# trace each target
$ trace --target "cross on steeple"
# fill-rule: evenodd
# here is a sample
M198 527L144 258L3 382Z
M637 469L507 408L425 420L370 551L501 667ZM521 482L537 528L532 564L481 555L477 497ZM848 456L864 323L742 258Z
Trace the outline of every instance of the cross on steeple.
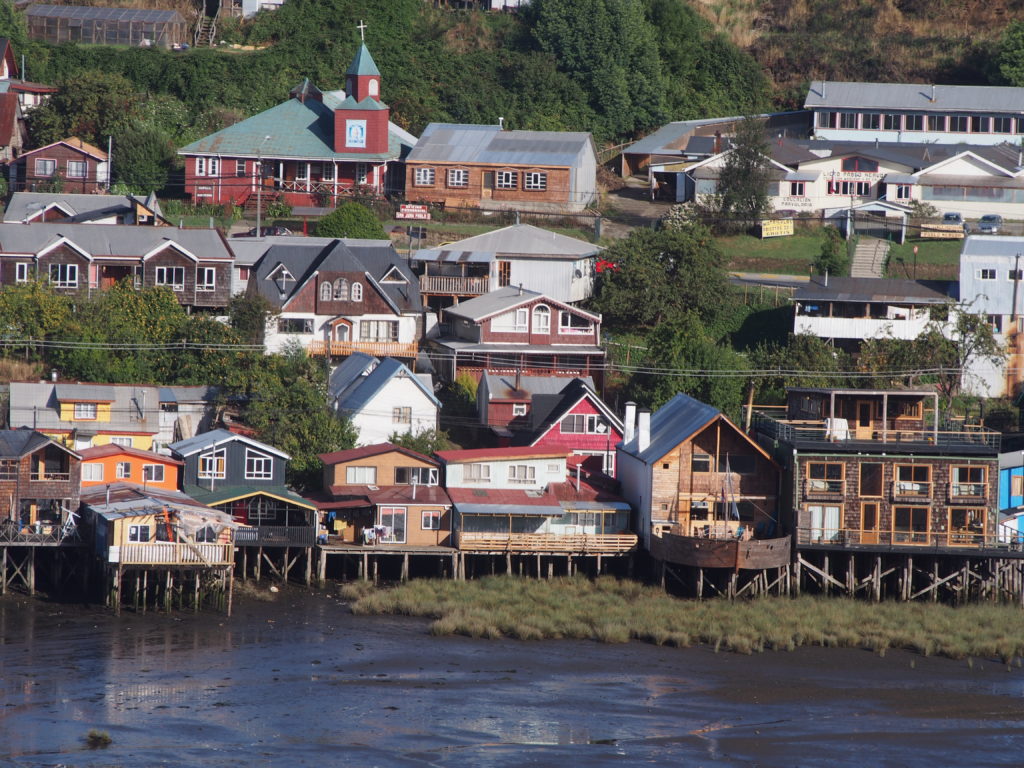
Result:
M360 32L361 37L361 41L365 42L365 30L367 26L361 19L360 22L357 26Z

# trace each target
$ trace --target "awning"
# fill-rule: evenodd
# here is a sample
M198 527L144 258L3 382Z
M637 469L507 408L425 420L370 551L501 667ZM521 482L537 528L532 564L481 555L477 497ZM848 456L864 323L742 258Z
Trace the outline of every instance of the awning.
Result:
M533 516L544 517L561 516L563 512L562 506L543 506L523 505L456 503L459 514L517 516Z
M883 182L887 184L918 184L918 177L914 175L890 173L883 176Z
M784 181L795 181L812 182L817 180L821 175L821 171L812 171L806 170L802 171L798 170L787 172L784 177Z

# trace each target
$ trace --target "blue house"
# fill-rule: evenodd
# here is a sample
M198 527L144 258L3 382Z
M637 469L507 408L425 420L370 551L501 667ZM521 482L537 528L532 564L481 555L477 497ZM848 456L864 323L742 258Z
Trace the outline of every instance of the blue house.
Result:
M1024 538L1024 449L999 453L999 524L998 528L1000 540L1021 542Z

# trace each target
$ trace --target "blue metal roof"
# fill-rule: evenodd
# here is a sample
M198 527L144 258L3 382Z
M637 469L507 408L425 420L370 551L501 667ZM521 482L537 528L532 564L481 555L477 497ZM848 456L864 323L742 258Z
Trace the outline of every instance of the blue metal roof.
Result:
M635 441L623 448L629 453L641 459L647 465L660 459L677 446L691 437L699 430L721 414L719 410L680 392L651 415L650 434L650 443L644 451L638 453Z

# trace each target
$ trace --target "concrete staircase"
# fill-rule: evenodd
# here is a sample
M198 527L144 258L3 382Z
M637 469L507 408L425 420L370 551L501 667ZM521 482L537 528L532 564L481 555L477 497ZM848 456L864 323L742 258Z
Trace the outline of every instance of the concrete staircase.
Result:
M851 265L850 273L851 277L881 277L889 247L889 241L861 235L858 241Z

